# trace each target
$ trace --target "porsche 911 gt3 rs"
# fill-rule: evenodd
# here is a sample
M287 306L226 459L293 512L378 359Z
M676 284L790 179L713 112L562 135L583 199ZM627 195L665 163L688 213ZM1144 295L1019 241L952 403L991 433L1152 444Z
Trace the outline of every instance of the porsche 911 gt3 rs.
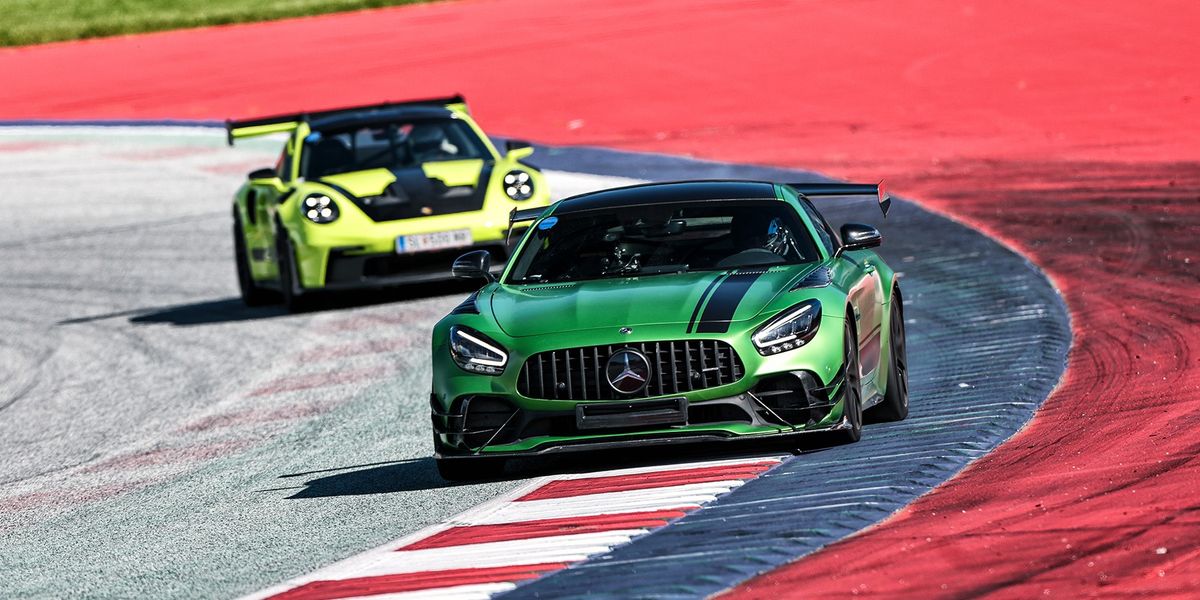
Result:
M528 144L510 141L502 155L469 116L464 99L457 97L394 103L226 122L229 143L239 138L286 132L289 136L275 167L253 171L235 195L232 215L237 271L242 298L250 306L281 300L291 309L299 308L307 294L321 290L379 287L447 277L446 267L463 248L481 248L507 256L511 210L547 205L550 195L539 170L523 161L534 151Z
M860 437L866 409L879 420L902 420L908 413L907 364L901 295L895 272L872 250L883 238L871 225L846 224L836 234L809 199L816 196L875 194L885 215L891 202L877 185L706 181L640 185L586 194L513 215L533 223L498 279L492 276L489 252L465 253L452 265L455 276L485 278L486 284L436 325L432 338L433 370L431 405L435 452L441 474L451 479L487 476L507 457L586 449L740 439L762 439L824 431L854 442Z

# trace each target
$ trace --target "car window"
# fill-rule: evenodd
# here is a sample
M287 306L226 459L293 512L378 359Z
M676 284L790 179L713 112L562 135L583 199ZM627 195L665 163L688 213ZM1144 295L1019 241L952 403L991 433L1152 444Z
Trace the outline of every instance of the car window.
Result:
M491 158L483 142L467 123L456 119L422 119L402 122L375 123L343 130L314 132L306 137L301 169L306 178L313 179L332 174L378 168L399 169L416 166L428 162Z
M776 201L761 203L736 201L727 203L668 204L623 207L618 210L592 211L551 216L538 223L515 260L507 283L540 283L665 274L702 270L716 270L798 264L816 261L820 256L812 237L790 205Z
M275 171L283 182L287 182L291 180L291 173L292 157L289 151L291 144L287 143L275 166Z
M828 254L833 254L840 242L827 222L811 203L808 199L802 197L799 200L800 204L814 225L820 242L825 248Z

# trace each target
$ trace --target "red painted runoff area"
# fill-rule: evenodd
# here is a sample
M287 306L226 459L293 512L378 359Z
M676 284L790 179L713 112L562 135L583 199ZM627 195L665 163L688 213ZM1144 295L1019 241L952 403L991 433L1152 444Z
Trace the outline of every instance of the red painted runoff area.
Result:
M736 480L751 479L775 466L776 462L765 462L756 464L745 464L687 469L667 470L656 472L614 476L559 480L551 482L517 500L523 501L541 500L572 497L584 494L596 494L658 488L662 487Z
M456 526L397 549L407 551L505 541L621 530L654 529L664 526L671 520L685 515L686 511L681 509L617 514L604 514L582 517L568 517L498 524Z
M842 178L888 179L892 190L974 225L1025 253L1055 280L1071 308L1075 341L1065 379L1025 430L956 477L875 528L750 582L732 593L753 597L800 592L816 597L875 595L879 597L1192 596L1200 586L1200 498L1200 352L1200 67L1200 5L1189 0L1010 2L888 0L853 2L650 0L596 4L579 0L469 0L289 21L0 50L0 119L216 119L462 92L487 130L557 144L586 144L814 169Z
M521 581L538 577L546 572L562 569L569 565L559 563L417 572L391 575L370 576L339 580L325 580L311 582L272 596L272 600L330 600L444 588L459 586Z

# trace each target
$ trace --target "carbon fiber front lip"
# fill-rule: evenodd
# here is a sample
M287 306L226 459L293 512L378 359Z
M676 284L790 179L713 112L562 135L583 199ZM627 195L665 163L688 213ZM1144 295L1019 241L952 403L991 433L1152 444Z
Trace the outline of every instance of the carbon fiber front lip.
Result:
M783 427L779 427L779 431L772 433L768 432L752 434L734 434L717 431L643 436L632 434L629 438L609 441L594 441L590 439L568 440L550 442L536 450L505 452L484 452L477 454L467 452L446 454L435 447L434 457L438 459L465 459L485 457L504 458L538 457L556 454L613 450L641 447L672 446L691 444L716 443L752 443L763 440L770 440L774 441L809 435L826 433L848 429L850 424L844 419L831 426L818 429L805 429L788 431Z
M623 440L600 442L582 440L550 443L538 450L510 452L499 452L475 454L446 454L440 451L434 451L434 458L442 460L485 458L527 458L569 453L667 446L679 446L691 444L720 443L753 443L757 441L768 440L774 441L840 430L848 427L843 423L839 423L830 428L757 434L722 434L715 432L707 434L684 434L659 437L643 437Z

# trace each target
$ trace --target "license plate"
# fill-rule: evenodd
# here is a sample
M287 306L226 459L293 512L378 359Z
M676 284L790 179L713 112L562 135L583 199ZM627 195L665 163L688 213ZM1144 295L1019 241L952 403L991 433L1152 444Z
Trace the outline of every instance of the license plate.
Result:
M580 429L620 429L627 428L686 424L688 404L685 398L671 398L659 400L645 400L624 402L584 403L576 406L576 426Z
M410 253L460 247L473 245L473 238L469 229L456 230L400 236L396 239L396 253Z

